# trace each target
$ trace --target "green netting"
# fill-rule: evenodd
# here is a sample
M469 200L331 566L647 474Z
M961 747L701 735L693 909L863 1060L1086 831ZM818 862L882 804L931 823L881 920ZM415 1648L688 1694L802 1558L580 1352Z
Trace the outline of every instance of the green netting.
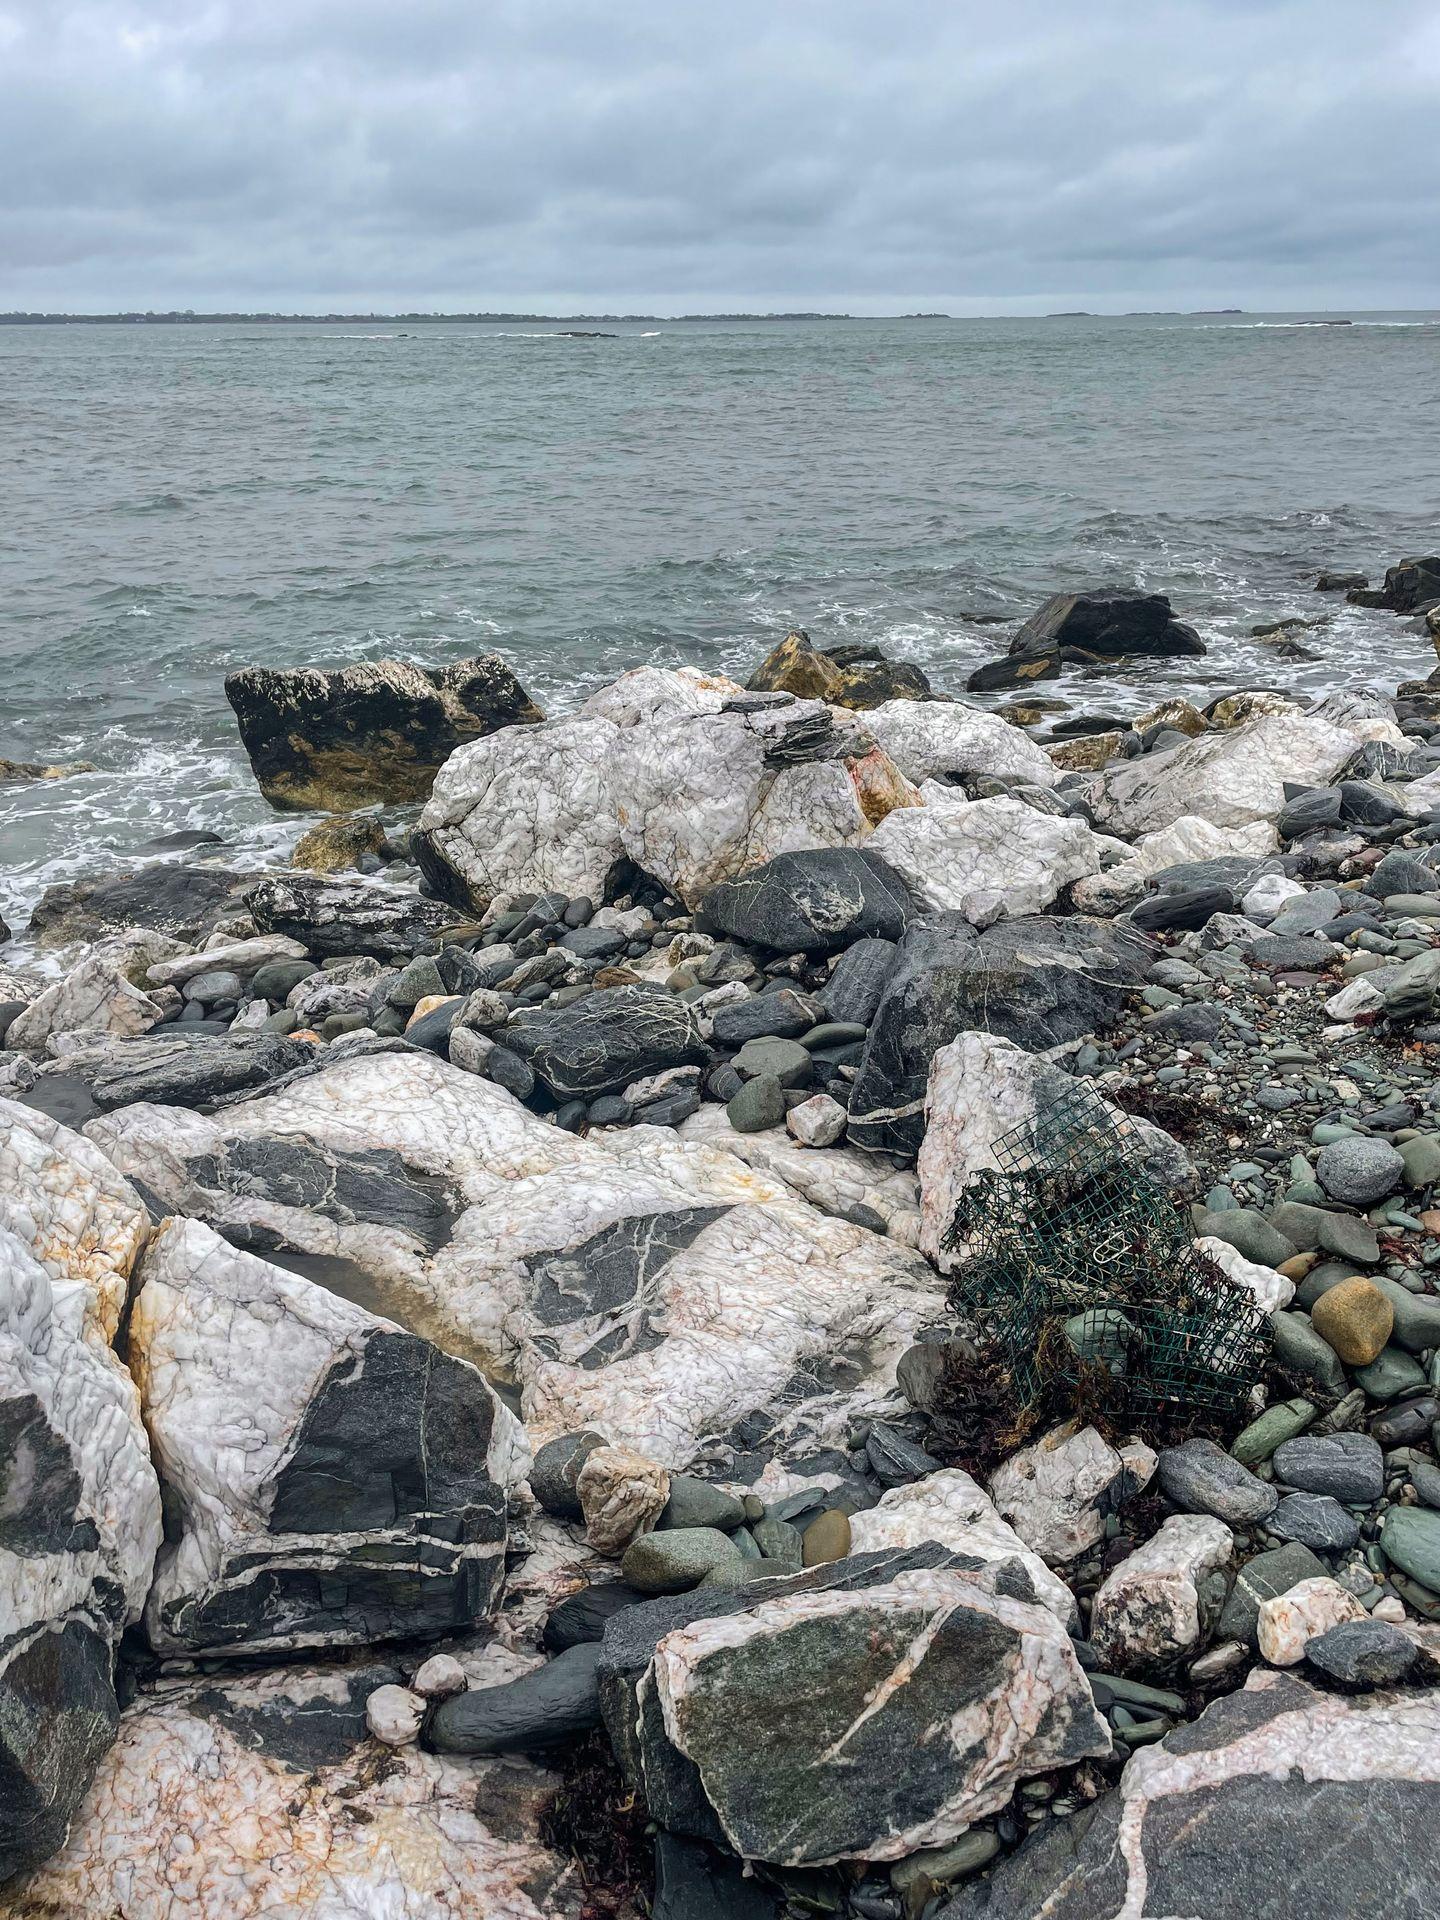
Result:
M965 1193L947 1236L947 1244L966 1255L951 1287L951 1302L985 1345L1002 1355L1022 1405L1053 1398L1063 1386L1131 1414L1187 1409L1214 1414L1234 1411L1260 1375L1268 1347L1268 1322L1255 1300L1193 1247L1188 1221L1148 1174L1140 1130L1079 1084L996 1143L996 1170L982 1173Z

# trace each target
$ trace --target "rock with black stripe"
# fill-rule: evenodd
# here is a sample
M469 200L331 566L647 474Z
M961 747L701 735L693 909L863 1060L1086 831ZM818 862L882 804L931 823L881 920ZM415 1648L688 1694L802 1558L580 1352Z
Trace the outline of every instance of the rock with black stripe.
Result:
M503 1586L507 1490L528 1460L523 1431L476 1368L309 1282L228 1245L200 1222L171 1219L157 1233L145 1260L130 1330L131 1358L175 1529L160 1557L146 1610L146 1629L157 1652L247 1654L433 1636L469 1628L494 1609Z

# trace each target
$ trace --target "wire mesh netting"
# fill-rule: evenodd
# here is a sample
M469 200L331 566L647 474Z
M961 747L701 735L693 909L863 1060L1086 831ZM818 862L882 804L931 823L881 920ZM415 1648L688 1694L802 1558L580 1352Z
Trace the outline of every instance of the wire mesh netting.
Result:
M995 1170L981 1173L966 1191L949 1230L947 1245L967 1255L952 1282L951 1301L985 1344L1002 1354L1020 1402L1030 1405L1066 1386L1134 1414L1182 1409L1221 1414L1235 1410L1261 1374L1268 1347L1268 1322L1255 1300L1192 1246L1188 1221L1148 1173L1143 1133L1091 1090L1077 1083L994 1144Z

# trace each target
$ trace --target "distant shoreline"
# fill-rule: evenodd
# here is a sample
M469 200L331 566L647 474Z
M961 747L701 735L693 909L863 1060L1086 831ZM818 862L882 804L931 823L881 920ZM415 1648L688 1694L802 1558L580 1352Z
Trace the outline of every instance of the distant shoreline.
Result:
M187 325L244 324L294 325L367 324L404 325L463 324L590 325L813 321L868 319L896 320L949 319L955 317L941 312L864 316L830 312L737 313L689 314L673 316L646 314L579 314L565 315L493 312L461 313L356 313L288 314L268 312L121 312L89 314L11 312L0 313L0 325Z

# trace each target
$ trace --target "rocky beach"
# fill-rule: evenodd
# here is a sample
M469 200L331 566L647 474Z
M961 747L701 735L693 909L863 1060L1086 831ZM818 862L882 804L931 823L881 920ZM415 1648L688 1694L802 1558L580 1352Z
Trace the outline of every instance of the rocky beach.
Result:
M3 1920L800 1920L1321 1920L1434 1913L1440 1854L1440 679L1224 686L1209 700L1132 698L1149 665L1205 657L1206 641L1167 595L1099 580L1036 606L954 687L872 646L793 631L734 677L705 665L636 665L561 712L504 659L236 667L224 688L263 801L307 825L285 864L187 828L44 893L0 942L0 1905ZM1440 555L1315 575L1314 609L1352 604L1394 624L1397 656L1440 642ZM8 786L84 777L59 759L0 763ZM1309 607L1263 636L1277 663L1304 657Z

